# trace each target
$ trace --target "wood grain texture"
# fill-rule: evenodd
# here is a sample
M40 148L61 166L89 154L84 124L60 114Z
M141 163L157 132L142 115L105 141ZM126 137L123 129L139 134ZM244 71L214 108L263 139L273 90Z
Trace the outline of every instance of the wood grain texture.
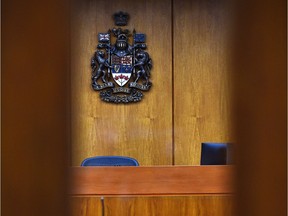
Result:
M229 25L231 18L227 1L206 1L198 0L194 1L178 0L174 2L174 42L174 115L175 127L174 131L175 139L175 165L198 165L200 162L201 142L229 142L233 141L231 137L231 116L230 105L231 101L230 97L231 89L229 65L229 31L232 28Z
M155 1L151 0L132 1L124 0L119 1L105 0L89 1L75 1L72 8L71 37L71 101L72 165L80 165L81 161L87 157L99 155L123 155L136 158L142 165L172 165L172 159L172 82L171 13L170 1L166 0ZM148 51L153 61L154 66L151 72L151 79L153 85L150 91L146 92L142 102L136 104L122 105L109 104L101 101L98 92L93 91L91 87L91 75L90 60L95 50L97 43L97 33L106 31L114 26L114 22L111 17L113 13L120 10L127 11L131 17L128 27L131 30L135 29L146 34L147 38Z
M70 197L70 215L73 216L101 216L102 214L102 206L100 197L86 197L76 196L74 197Z
M233 206L234 204L232 196L223 196L219 195L209 196L201 195L199 196L186 196L155 197L120 197L122 198L109 197L105 198L105 215L110 216L128 216L126 215L135 216L201 216L228 216L235 215Z
M185 166L173 167L169 167L77 167L71 168L71 177L72 182L70 194L79 195L149 195L186 194L215 194L234 193L233 182L234 170L232 166Z

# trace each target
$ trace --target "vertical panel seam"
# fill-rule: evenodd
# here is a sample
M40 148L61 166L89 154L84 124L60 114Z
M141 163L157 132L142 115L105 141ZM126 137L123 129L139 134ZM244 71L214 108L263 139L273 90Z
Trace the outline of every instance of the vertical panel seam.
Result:
M171 41L172 49L172 55L171 53L172 61L172 165L175 165L175 137L174 112L174 9L173 0L171 0L171 37L172 43Z
M72 44L71 46L72 40L72 33L71 35L72 29L72 6L73 2L69 2L68 17L69 15L68 22L68 71L67 80L68 78L67 86L68 90L67 91L67 101L68 107L65 109L68 111L66 124L68 124L67 129L67 136L68 142L67 146L68 154L68 161L67 161L69 166L73 166L72 155L73 150L72 141L72 84L71 65L71 58L72 58L71 54Z

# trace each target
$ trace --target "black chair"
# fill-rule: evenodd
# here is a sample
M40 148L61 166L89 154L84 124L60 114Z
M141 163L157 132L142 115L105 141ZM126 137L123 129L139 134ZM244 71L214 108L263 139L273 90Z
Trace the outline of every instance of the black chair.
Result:
M98 156L94 157L86 158L81 164L81 166L139 166L139 165L138 161L133 158L121 156Z
M203 165L224 165L233 164L233 151L232 146L234 146L230 143L202 143L201 152L201 160L200 164Z

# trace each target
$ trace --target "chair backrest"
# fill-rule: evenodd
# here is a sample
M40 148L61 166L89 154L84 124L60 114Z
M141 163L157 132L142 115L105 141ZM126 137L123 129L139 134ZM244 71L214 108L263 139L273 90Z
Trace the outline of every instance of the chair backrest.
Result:
M139 165L138 161L133 158L121 156L98 156L94 157L86 158L81 164L81 166L139 166Z
M202 143L201 154L201 165L224 165L233 164L233 154L232 144L230 143Z

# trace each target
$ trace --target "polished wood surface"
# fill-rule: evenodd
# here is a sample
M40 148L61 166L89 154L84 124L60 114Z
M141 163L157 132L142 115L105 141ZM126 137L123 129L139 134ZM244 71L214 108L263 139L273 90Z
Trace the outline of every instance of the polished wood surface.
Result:
M172 78L171 17L171 6L169 0L152 1L154 0L128 1L96 0L98 1L75 1L72 7L71 32L71 102L72 157L71 164L78 166L87 157L98 155L123 155L137 158L141 165L172 165ZM153 68L151 72L151 80L153 85L150 91L146 92L142 102L128 105L104 103L100 100L99 93L92 90L91 85L91 75L90 60L97 46L97 33L106 31L115 25L111 15L120 9L129 13L131 17L127 27L132 31L134 27L138 31L147 34L147 50L153 61Z
M169 167L75 167L71 168L71 174L72 184L70 188L70 194L79 195L149 195L154 194L158 195L177 194L218 194L233 193L233 176L234 168L231 166L181 166L175 167L171 166Z
M101 198L99 197L86 197L78 196L76 197L71 197L70 200L70 216L102 216L102 209Z
M214 195L210 196L204 195L200 195L198 196L180 196L158 197L105 197L105 215L110 216L125 216L129 215L142 216L206 216L233 216L235 215L233 211L234 203L234 197L227 195Z
M232 72L229 68L229 47L232 17L230 13L229 5L228 1L206 1L198 0L194 1L180 0L174 0L173 6L174 12L173 26L174 68L174 107L175 165L199 165L200 161L201 145L202 142L233 142L232 136L231 119L231 85L230 77Z

